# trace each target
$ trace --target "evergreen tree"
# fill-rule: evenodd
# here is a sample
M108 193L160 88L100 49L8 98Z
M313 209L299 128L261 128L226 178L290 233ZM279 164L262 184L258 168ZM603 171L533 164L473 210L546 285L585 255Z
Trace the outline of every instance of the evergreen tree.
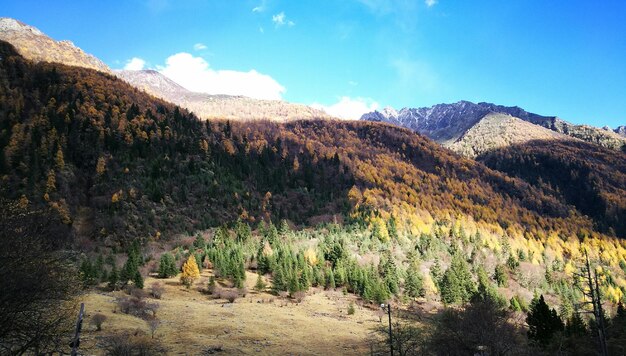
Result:
M387 288L391 294L397 294L398 291L399 279L396 265L392 255L388 250L383 256L380 264L379 265L379 273L382 277L385 283Z
M287 289L287 280L283 270L282 266L278 265L276 269L274 270L273 275L273 283L272 288L275 292L286 291Z
M336 287L336 285L334 273L332 269L329 269L327 275L326 289L335 289Z
M119 281L119 274L117 268L113 264L108 280L108 287L113 290L117 290L119 286L118 287Z
M196 249L205 249L206 245L206 242L204 238L199 234L198 234L195 239L193 245Z
M460 252L456 251L453 256L450 268L445 272L439 286L442 300L447 304L469 301L477 289L469 271L469 266L463 257Z
M266 285L261 274L258 274L257 276L257 280L254 288L258 291L262 291L265 290L266 286Z
M389 236L391 240L396 240L398 239L398 235L397 230L396 221L395 217L392 216L388 221L387 224L387 228Z
M137 270L133 279L134 286L140 289L143 289L144 287L144 283L143 278L140 272Z
M495 279L499 287L507 287L508 283L508 277L506 269L507 268L503 265L497 265L495 269L494 275L494 279Z
M423 278L421 273L417 267L412 263L408 270L407 268L405 283L405 291L406 295L412 298L421 297L425 296L425 290L423 284Z
M162 254L159 262L158 275L161 278L168 278L178 275L178 270L176 267L176 263L173 256L169 252Z
M543 295L539 297L535 297L532 302L526 320L529 327L528 333L528 338L544 346L548 344L555 333L563 330L564 326L555 309L550 309L548 305L545 302Z
M203 267L202 268L203 262L203 255L200 253L195 253L194 256L196 260L196 263L198 267L199 271L202 271Z
M291 230L286 220L282 219L281 222L280 226L279 233L281 236L286 236L290 231Z
M242 242L246 242L252 235L250 226L246 223L238 219L235 226L236 235L237 241Z
M567 323L565 327L565 331L566 335L571 337L582 336L587 333L587 328L585 323L581 316L579 312L574 312L571 317L567 321Z

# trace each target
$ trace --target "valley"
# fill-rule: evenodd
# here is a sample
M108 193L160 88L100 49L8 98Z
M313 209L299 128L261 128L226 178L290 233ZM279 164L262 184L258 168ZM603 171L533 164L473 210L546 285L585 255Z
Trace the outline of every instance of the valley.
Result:
M0 296L0 354L69 353L78 305L85 303L79 354L100 355L223 354L386 355L390 345L401 355L491 354L526 355L621 354L626 347L626 147L623 125L614 129L572 123L515 107L465 101L418 108L384 109L363 114L359 120L342 120L314 107L285 101L190 91L164 75L162 68L111 70L105 63L67 41L56 41L37 29L11 18L0 18L0 281L5 287ZM275 31L297 26L283 15L275 18ZM392 306L390 336L387 315L380 305ZM221 73L205 65L217 79Z

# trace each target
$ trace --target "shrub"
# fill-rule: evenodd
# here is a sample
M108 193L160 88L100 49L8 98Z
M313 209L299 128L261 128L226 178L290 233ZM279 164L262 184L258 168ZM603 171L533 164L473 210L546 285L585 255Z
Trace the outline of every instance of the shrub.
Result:
M101 331L102 329L102 325L107 318L106 316L100 313L96 313L91 319L90 324L94 325L95 326L97 331Z
M348 315L354 315L355 313L355 307L353 302L349 302L351 303L349 304L347 312L348 312Z
M164 288L162 284L159 282L154 282L151 286L150 291L151 296L156 299L161 299L162 296L164 292Z
M103 339L103 347L107 355L112 356L143 355L153 355L164 354L168 351L161 343L156 340L149 338L143 333L138 331L133 334L129 333L124 333L112 335Z
M300 303L305 299L306 295L307 294L303 291L297 291L291 294L291 295L294 300L298 303Z
M159 303L150 303L145 300L145 293L141 290L136 289L131 292L133 295L126 297L117 297L117 304L121 312L127 314L133 315L138 317L143 318L155 317L159 307Z
M220 297L227 300L230 303L234 303L235 300L239 297L239 293L235 290L225 290L220 293Z

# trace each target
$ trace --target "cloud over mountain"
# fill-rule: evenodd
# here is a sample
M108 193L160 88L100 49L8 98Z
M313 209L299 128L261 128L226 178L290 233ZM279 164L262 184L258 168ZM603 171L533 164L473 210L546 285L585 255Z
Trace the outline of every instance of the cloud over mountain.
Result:
M287 89L270 76L260 73L253 69L245 72L230 70L219 70L211 68L208 62L204 59L182 51L167 58L164 66L157 66L157 70L187 89L192 91L213 94L240 95L258 99L280 100Z

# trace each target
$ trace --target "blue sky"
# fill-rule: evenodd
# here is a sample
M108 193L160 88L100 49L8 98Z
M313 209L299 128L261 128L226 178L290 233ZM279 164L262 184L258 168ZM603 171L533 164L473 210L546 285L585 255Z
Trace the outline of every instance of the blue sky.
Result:
M201 0L59 1L0 0L0 16L13 17L38 28L55 39L68 39L114 68L123 68L132 58L134 67L158 69L196 90L221 91L325 106L338 113L355 115L366 109L388 106L397 108L425 106L462 100L483 101L506 105L516 105L540 114L557 115L572 122L614 127L626 124L626 0L562 1L356 0L245 0L241 1Z

